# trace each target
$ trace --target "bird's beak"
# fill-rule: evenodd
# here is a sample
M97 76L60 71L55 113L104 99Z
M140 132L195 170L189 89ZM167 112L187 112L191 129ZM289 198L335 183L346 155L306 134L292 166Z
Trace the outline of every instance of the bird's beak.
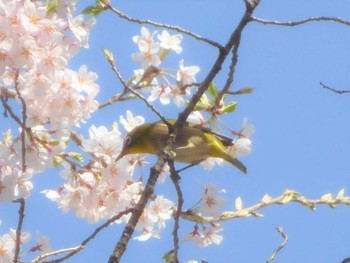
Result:
M123 150L121 152L115 160L115 162L119 161L120 159L124 157L125 154Z

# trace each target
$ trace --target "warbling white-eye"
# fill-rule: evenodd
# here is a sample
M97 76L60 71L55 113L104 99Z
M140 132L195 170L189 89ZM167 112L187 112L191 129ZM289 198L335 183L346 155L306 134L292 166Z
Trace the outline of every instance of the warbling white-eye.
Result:
M246 173L246 167L232 155L228 151L226 147L231 146L233 143L232 139L226 137L218 134L208 128L195 124L186 122L184 126L178 129L174 146L174 151L176 155L174 161L185 163L194 164L200 163L209 157L221 158L235 166L244 173ZM130 154L136 154L145 153L158 155L162 149L166 146L169 133L168 127L163 121L152 123L146 123L135 128L126 136L122 151L116 160L118 160L124 156ZM168 120L170 124L175 124L175 120Z

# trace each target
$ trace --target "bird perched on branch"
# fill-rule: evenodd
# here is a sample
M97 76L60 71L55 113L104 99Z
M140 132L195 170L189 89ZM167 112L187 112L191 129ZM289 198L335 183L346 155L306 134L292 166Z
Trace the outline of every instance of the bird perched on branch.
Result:
M184 126L178 129L177 132L173 150L175 154L174 161L179 162L192 164L194 165L199 163L210 157L220 158L230 163L244 173L246 173L246 167L228 151L227 147L232 146L234 141L227 137L219 134L210 129L197 124L187 122ZM168 126L162 121L158 121L160 122L148 123L138 126L128 133L124 141L123 149L117 158L116 161L129 154L135 154L146 153L156 155L158 155L167 144L167 140L169 136L169 131ZM171 125L175 124L175 120L167 120Z

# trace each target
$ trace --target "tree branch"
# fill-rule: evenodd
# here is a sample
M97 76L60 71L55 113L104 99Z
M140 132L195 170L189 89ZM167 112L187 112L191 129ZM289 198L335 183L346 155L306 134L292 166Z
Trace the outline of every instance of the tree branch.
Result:
M219 105L220 102L225 94L227 94L234 80L234 76L235 70L238 60L238 51L240 43L241 35L239 35L232 51L232 57L229 71L227 80L223 88L216 98L215 101L215 105Z
M45 263L59 263L71 257L76 254L83 249L84 249L89 242L96 237L97 234L112 223L121 218L122 216L132 212L135 209L131 208L123 211L112 217L103 224L97 228L96 228L94 232L90 235L79 245L73 248L63 249L41 255L34 259L31 263L37 263L46 258L50 256L57 255L63 253L65 253L70 251L72 252L63 257L62 258L50 261L46 261Z
M106 7L121 18L126 20L130 22L141 24L148 24L157 27L165 28L171 30L177 31L177 32L185 34L194 38L200 41L202 41L206 43L219 49L220 49L224 48L218 43L209 39L203 37L188 30L182 29L181 27L177 26L170 25L149 20L145 20L134 18L133 18L129 16L117 9L109 5L106 6Z
M337 90L330 87L326 85L321 82L320 81L320 85L324 88L329 90L333 92L342 95L340 94L346 93L350 93L350 90Z
M251 17L255 8L260 2L260 0L255 0L251 3L246 0L246 10L240 22L236 28L231 35L224 48L225 49L220 49L220 51L217 59L204 81L200 85L197 91L193 96L190 101L187 107L181 112L177 121L175 125L175 129L181 126L186 120L189 115L193 110L195 106L209 86L210 84L221 69L222 65L233 46L239 41L241 33L247 24L251 21Z
M267 263L271 263L275 258L280 251L280 250L284 248L288 241L288 237L283 231L282 227L278 226L277 228L276 226L276 229L281 235L283 239L283 241L280 245L273 253L266 262Z
M169 126L170 125L171 127L171 125L159 111L150 103L148 101L144 96L135 90L135 88L129 87L129 86L124 80L119 70L115 65L113 56L112 55L109 51L105 50L106 57L113 71L114 71L124 88L124 90L121 94L125 94L127 90L142 100L146 105L149 108L165 123ZM158 70L155 66L150 66L145 70L144 74L141 78L134 86L136 88L140 86L142 82L151 77L155 74L156 74Z
M125 227L121 237L118 242L112 254L109 259L108 263L115 263L119 262L125 251L128 243L142 214L147 203L154 191L154 188L160 174L166 162L165 154L161 154L161 155L158 159L156 164L152 167L150 171L150 175L145 188L142 193L140 198L137 204L136 204L129 220Z
M181 189L179 183L180 178L174 166L174 161L172 160L167 163L169 163L170 171L170 176L173 183L175 187L178 199L178 202L176 211L174 214L174 218L173 239L174 247L173 251L174 259L175 263L180 261L178 259L179 244L178 231L180 226L179 225L179 221L181 213L184 200L183 197Z
M185 122L188 116L193 110L195 106L205 91L207 90L210 83L220 70L222 65L230 51L236 42L240 34L248 23L255 8L259 4L260 0L255 0L250 4L246 6L246 10L239 24L230 37L224 49L220 49L219 55L215 63L205 79L201 84L191 100L189 104L179 116L174 126L174 128L171 132L168 140L167 145L160 155L155 166L152 167L149 179L139 201L135 207L135 212L133 212L127 224L124 229L123 233L110 258L108 263L118 263L126 249L128 243L133 233L137 223L149 199L153 193L155 185L160 173L162 170L166 161L170 159L170 152L173 146L176 136L177 129L182 126Z
M19 198L19 199L12 201L16 203L20 203L20 207L18 212L19 214L19 219L16 231L15 249L13 262L16 263L17 263L19 259L19 255L21 247L21 236L24 219L25 213L24 215L25 207L25 201L23 198Z
M317 17L312 17L298 21L294 21L284 22L279 21L267 20L259 18L253 16L251 19L252 21L264 24L265 25L285 26L296 26L307 23L311 22L326 21L336 22L342 24L347 25L345 26L350 26L350 22L340 18L336 17L327 17L323 16Z
M212 217L203 217L193 213L192 211L186 211L181 213L181 217L184 219L202 224L208 223L211 224L238 218L244 218L250 216L263 217L263 215L256 212L266 207L274 205L285 205L289 203L298 203L312 210L316 210L316 206L323 205L327 205L334 208L339 204L350 206L350 197L344 195L344 190L339 191L339 192L335 198L332 194L327 194L323 195L320 199L309 199L304 196L300 196L298 192L291 190L286 190L283 194L275 198L265 195L260 202L249 207L240 210L234 211L227 211L223 212L221 216L216 218Z

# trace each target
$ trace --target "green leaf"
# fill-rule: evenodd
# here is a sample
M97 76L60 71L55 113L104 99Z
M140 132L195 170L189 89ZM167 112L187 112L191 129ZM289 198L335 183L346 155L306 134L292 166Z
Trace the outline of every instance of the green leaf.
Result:
M105 57L106 57L110 64L114 64L114 58L113 53L106 48L104 48L102 49Z
M47 10L46 14L48 14L48 15L55 12L60 2L60 0L50 0L52 1L48 1L46 7L47 5Z
M238 94L248 94L252 93L255 89L254 87L246 87L241 89L240 89Z
M211 97L216 98L218 94L218 90L215 84L213 83L215 82L211 82L208 88L208 91L211 96Z
M328 194L324 194L321 198L322 201L328 203L326 202L331 202L333 198L333 195L330 193L326 193Z
M338 193L336 197L336 199L342 199L343 198L345 193L345 189L343 189L345 188L341 189Z
M53 166L57 168L61 166L63 159L59 156L54 156L53 159Z
M89 6L84 9L82 13L87 15L91 14L89 15L98 16L102 11L103 13L104 9L102 6L98 6L98 5L96 6Z
M83 162L84 159L82 158L84 158L82 154L74 152L70 152L69 155L70 157L77 161L82 162Z
M166 263L175 262L174 259L174 255L173 251L169 251L168 253L164 254L162 258Z
M228 113L233 112L238 104L237 102L233 101L228 103L224 106L223 111L224 113Z
M302 196L299 198L302 203L300 203L304 206L305 206L314 211L315 209L315 205L313 204L303 196Z
M241 210L243 206L243 203L241 197L237 197L235 201L235 209L237 210Z

